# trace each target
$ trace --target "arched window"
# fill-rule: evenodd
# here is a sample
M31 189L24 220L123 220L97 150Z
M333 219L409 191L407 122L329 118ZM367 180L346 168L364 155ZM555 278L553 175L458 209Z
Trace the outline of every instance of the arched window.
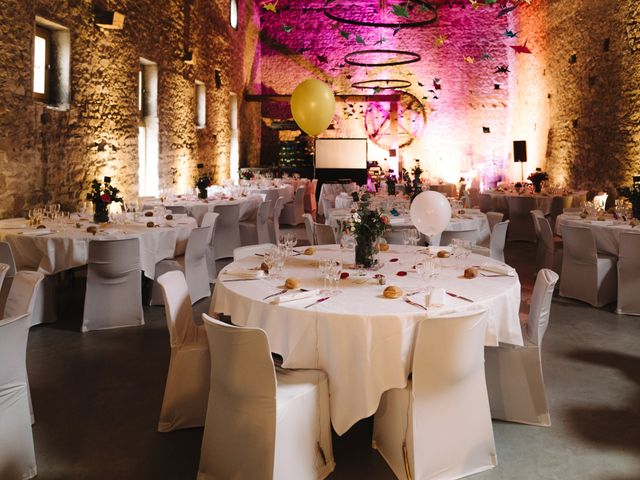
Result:
M237 29L238 23L238 11L237 0L230 0L230 15L229 20L232 27L232 28Z

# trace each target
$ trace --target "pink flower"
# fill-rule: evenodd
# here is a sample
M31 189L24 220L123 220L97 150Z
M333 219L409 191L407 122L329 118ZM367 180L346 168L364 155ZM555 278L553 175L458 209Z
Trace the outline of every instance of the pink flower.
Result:
M104 193L100 195L100 197L101 201L105 203L109 203L111 202L111 198L109 194L105 193Z

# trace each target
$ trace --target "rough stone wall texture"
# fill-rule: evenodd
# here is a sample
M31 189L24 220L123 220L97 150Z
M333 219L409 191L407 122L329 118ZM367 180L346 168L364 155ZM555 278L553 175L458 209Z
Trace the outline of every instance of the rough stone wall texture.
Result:
M30 206L53 199L73 208L82 199L91 179L107 175L122 189L126 200L138 195L138 74L141 57L158 64L159 167L160 188L184 189L191 186L196 163L203 162L218 181L229 177L230 92L239 94L240 162L255 164L259 158L259 105L244 102L243 95L257 65L258 19L254 2L239 0L239 26L237 31L229 27L229 0L112 0L103 3L105 7L126 14L123 30L104 30L95 25L93 1L85 0L3 0L0 20L0 153L0 217L21 214ZM36 15L55 22L70 30L71 42L71 96L68 108L53 108L32 100L32 60L34 26ZM206 128L195 129L195 79L206 83L207 123ZM190 66L182 60L185 44L196 52L196 63ZM220 86L216 87L215 70L220 72ZM190 5L190 15L185 15L185 4Z
M569 184L576 187L599 190L630 182L632 174L640 174L640 3L629 0L612 1L592 0L547 0L535 2L518 15L516 28L522 40L526 39L534 54L517 58L514 109L519 112L514 121L514 131L531 145L530 152L538 162L545 163L553 181Z
M456 182L461 171L482 170L487 176L499 174L509 163L511 156L511 139L510 84L508 75L495 73L497 66L508 65L512 54L503 34L510 24L510 15L496 19L498 9L488 7L475 10L458 6L440 8L438 22L430 26L402 29L394 35L393 30L388 28L360 27L337 23L327 19L321 9L325 2L306 1L278 3L279 13L261 11L262 38L261 47L262 93L290 94L300 81L312 77L330 83L336 93L374 93L353 88L352 82L377 78L399 78L413 82L408 91L424 103L427 109L428 116L426 130L400 153L410 168L417 157L432 176ZM373 48L408 50L421 54L420 62L401 66L368 68L345 65L344 56L351 51ZM350 137L367 137L360 106L368 107L367 103L355 105L355 113L339 104L333 122L335 129L326 131L322 136ZM280 104L263 109L263 115L278 118L290 116L290 112ZM379 160L389 156L389 152L378 148L370 141L368 158ZM359 4L349 18L367 18L368 11ZM434 99L433 78L439 78L443 89L435 91L439 99ZM443 46L437 48L435 39L440 36L447 38ZM348 34L348 39L341 37L340 30ZM282 25L294 27L287 33ZM364 45L357 41L356 34L362 38ZM474 63L468 63L464 57L471 57ZM491 133L483 133L483 127L488 127Z

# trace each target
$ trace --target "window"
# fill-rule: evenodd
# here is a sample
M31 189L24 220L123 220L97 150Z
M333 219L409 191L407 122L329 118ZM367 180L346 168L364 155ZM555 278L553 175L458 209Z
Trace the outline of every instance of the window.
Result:
M34 34L33 63L33 96L35 100L60 107L68 106L70 93L70 35L68 29L40 17L36 17L36 25Z
M140 113L140 118L138 132L139 174L139 196L154 196L158 195L159 179L158 169L159 157L159 150L157 104L158 73L156 64L141 58L140 63L138 93L139 97L138 102Z
M230 0L230 24L232 28L237 29L238 23L238 13L237 0Z
M231 129L230 146L230 178L237 184L239 180L239 141L238 118L238 98L236 94L232 93L230 95L230 125Z
M206 128L206 89L204 83L199 81L195 81L196 117L196 124L197 128Z

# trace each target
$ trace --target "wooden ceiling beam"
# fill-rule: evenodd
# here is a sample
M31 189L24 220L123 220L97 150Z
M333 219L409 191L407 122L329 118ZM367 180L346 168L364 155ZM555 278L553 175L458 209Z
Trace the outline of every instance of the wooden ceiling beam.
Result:
M377 102L398 102L401 98L401 94L375 94L371 95L355 94L339 94L335 96L336 101L343 102ZM256 102L289 102L291 98L291 95L283 94L248 94L243 98L247 101Z

